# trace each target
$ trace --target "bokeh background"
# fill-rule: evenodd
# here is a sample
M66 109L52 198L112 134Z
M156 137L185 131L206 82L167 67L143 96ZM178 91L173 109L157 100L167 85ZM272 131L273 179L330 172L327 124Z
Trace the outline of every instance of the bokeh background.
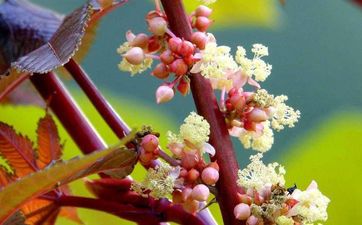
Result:
M272 75L262 84L270 93L289 95L289 105L302 111L302 117L296 127L276 134L274 147L264 156L265 162L278 161L287 168L287 183L291 185L295 183L303 190L313 178L318 181L320 188L331 200L327 225L362 224L361 194L362 176L362 47L362 10L348 1L342 0L317 1L313 0L288 0L285 6L281 6L278 0L220 0L213 6L214 12L215 26L210 30L217 38L219 44L231 46L234 50L238 44L250 50L252 43L262 43L269 47L270 56L265 60L273 65ZM129 28L136 32L145 32L144 16L153 6L151 1L131 0L126 5L113 12L101 22L94 44L82 64L99 87L106 95L129 124L133 125L150 124L163 133L170 129L176 131L178 126L194 107L191 95L184 97L177 96L172 102L160 106L155 104L154 93L160 82L146 73L133 77L119 71L117 65L120 59L115 50L124 40L124 34ZM36 121L44 114L44 110L29 106L0 106L0 120L13 125L21 132L35 138ZM108 143L115 143L116 139L72 81L65 80L83 109ZM82 4L84 0L31 0L33 2L66 14ZM87 210L78 210L85 224L127 224L125 222L108 215ZM65 158L80 154L62 128L61 135L65 143ZM245 166L252 151L246 150L235 140L240 166ZM87 194L80 181L72 185L76 194ZM140 179L144 170L138 168L133 176ZM186 1L189 11L195 4L195 0ZM74 224L64 219L59 219L58 224ZM19 119L19 112L27 114L26 118ZM217 206L212 206L212 211L218 215ZM163 144L166 139L161 137Z

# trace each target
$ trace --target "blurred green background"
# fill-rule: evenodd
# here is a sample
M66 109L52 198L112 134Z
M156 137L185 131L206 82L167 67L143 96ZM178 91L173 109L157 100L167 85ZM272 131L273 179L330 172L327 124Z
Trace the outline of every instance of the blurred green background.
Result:
M287 184L296 184L303 190L313 178L319 183L320 188L331 200L327 225L362 224L361 194L362 176L362 78L361 70L362 46L362 10L348 1L340 0L319 1L311 0L296 1L289 0L283 8L278 1L266 0L220 0L215 6L215 27L210 30L217 38L219 44L228 45L234 48L239 44L250 50L252 43L262 43L269 47L270 56L265 59L273 65L272 75L262 85L271 93L289 95L289 105L301 110L302 116L296 128L288 129L276 134L274 148L264 156L266 162L277 161L285 165L287 172ZM127 74L118 71L117 66L120 59L115 50L124 40L124 33L129 29L138 32L145 32L144 14L152 8L151 1L131 0L129 3L113 12L102 21L94 44L84 61L83 65L100 89L105 92L116 108L129 124L152 124L163 133L169 129L176 130L178 126L194 107L191 95L184 97L177 96L172 102L159 106L155 104L154 91L161 82L153 78L147 72L132 78ZM25 134L34 137L36 122L44 111L31 107L0 107L0 119L13 125ZM88 116L108 143L114 143L116 139L98 116L72 81L65 81L71 87ZM83 3L83 0L32 0L34 2L63 13L69 12ZM104 214L81 210L80 215L86 224L127 224L118 219ZM67 158L79 154L73 142L62 132L62 138L66 141L65 154ZM237 139L234 144L238 150L238 159L242 167L248 162L248 156L254 152L243 150ZM76 193L86 194L79 181L73 185ZM18 120L19 110L27 114L27 119ZM142 177L142 169L137 169L135 177ZM73 224L62 218L57 224ZM195 4L195 0L187 0L190 4ZM217 213L217 207L213 207L213 211Z

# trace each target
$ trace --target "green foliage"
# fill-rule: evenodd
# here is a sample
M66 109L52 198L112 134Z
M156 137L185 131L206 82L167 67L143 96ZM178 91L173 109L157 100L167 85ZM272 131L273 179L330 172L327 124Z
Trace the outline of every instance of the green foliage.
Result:
M232 26L236 27L242 25L272 27L276 25L279 19L279 15L278 8L279 2L275 0L242 0L244 1L236 0L230 0L226 1L218 1L209 7L217 9L213 13L211 18L216 20L215 27L221 27ZM186 7L188 12L194 10L201 2L194 0L185 0Z
M284 157L283 161L287 171L286 179L292 186L294 181L301 189L305 189L312 179L316 180L319 185L320 190L331 199L328 210L329 218L325 224L335 225L336 224L362 224L360 217L362 211L359 203L362 199L360 193L362 182L361 170L362 152L362 113L345 113L336 114L317 127L310 129L310 133L305 136L295 145L291 147L291 153Z

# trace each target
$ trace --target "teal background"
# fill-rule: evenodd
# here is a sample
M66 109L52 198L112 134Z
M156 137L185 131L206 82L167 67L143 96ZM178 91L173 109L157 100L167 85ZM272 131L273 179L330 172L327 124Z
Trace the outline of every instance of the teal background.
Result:
M360 197L362 148L362 76L361 72L362 46L362 10L348 1L338 0L321 1L311 0L295 1L289 0L284 8L275 3L279 13L279 23L272 27L236 25L232 27L219 27L211 31L217 38L219 44L228 45L235 49L238 44L249 50L253 43L262 43L269 47L270 56L265 59L273 65L272 75L262 84L270 93L289 95L289 105L302 111L302 117L295 128L276 133L274 147L265 156L266 161L279 161L286 165L288 174L289 184L297 183L301 188L305 188L312 179L319 181L320 187L332 200L329 210L330 219L326 224L334 225L345 224L362 224L360 202ZM180 123L194 108L191 95L184 97L177 95L172 102L158 106L154 99L154 92L161 82L153 78L147 73L133 77L119 71L117 65L120 59L115 50L124 40L124 33L130 28L135 32L142 32L146 29L144 21L144 14L152 8L151 1L131 0L128 4L113 12L102 21L95 42L82 64L100 89L107 92L116 103L118 98L130 99L124 107L128 109L133 103L143 105L148 109L162 111L169 120L174 122L174 126ZM35 2L63 13L69 12L84 2L79 0L32 0ZM254 152L243 150L237 139L234 144L238 149L238 159L241 165L248 163L248 155ZM78 88L70 81L66 81L74 89ZM123 115L121 106L119 112Z

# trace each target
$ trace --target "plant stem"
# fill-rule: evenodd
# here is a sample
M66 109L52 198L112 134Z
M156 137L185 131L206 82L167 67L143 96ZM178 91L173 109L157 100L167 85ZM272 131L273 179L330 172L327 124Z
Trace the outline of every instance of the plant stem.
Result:
M223 115L219 109L216 98L210 83L199 74L192 74L191 78L191 88L193 96L198 113L204 117L209 123L211 128L210 143L216 150L216 154L213 160L216 160L220 168L220 178L217 184L218 195L217 198L223 218L224 224L231 225L243 223L237 220L236 220L233 214L234 207L238 204L237 197L238 188L236 183L237 177L237 172L239 168L236 157ZM189 40L192 33L191 25L186 14L181 0L161 0L165 12L171 29L177 36Z
M29 78L30 74L28 73L21 73L15 80L8 85L4 91L0 93L0 102L12 91L28 78Z
M176 222L183 225L206 225L200 220L196 217L191 214L187 213L183 210L181 206L174 206L167 201L159 200L155 206L158 208L141 208L135 207L131 205L126 204L122 204L112 201L100 199L96 199L83 197L69 196L61 196L57 202L60 206L81 207L91 209L93 209L105 212L142 224L151 224L149 225L157 224L168 221Z
M64 66L72 76L81 88L85 93L96 109L108 125L116 135L120 139L130 132L130 128L128 126L117 113L109 103L100 92L87 74L78 63L71 59L68 63L64 65ZM167 161L170 165L177 166L179 163L174 159L161 150L160 153L160 157Z
M105 143L87 119L79 107L63 85L59 78L54 73L50 72L47 74L34 74L30 80L41 95L44 100L48 102L49 106L61 122L64 127L81 150L83 152L87 154L97 150L105 149L106 145Z

